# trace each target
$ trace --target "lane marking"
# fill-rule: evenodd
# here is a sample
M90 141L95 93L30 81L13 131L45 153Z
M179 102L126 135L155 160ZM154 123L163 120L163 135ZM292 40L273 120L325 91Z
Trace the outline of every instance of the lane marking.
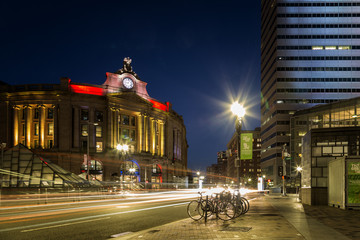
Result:
M34 231L47 229L61 227L77 224L96 221L107 219L111 218L110 217L106 217L104 218L94 219L82 221L70 223L63 224L50 226L38 228L25 230L21 231L22 232L29 232Z
M121 236L123 236L134 232L122 232L124 233L115 234L110 236L110 237L115 238Z

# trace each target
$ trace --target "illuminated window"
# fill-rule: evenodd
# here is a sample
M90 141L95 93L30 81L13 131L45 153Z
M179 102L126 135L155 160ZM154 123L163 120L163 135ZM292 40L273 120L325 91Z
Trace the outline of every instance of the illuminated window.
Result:
M34 147L37 148L39 147L39 140L34 140Z
M323 46L312 46L312 50L323 50Z
M82 125L81 126L81 135L85 137L88 136L88 125L86 124Z
M96 133L96 137L97 137L101 138L102 136L102 126L95 126Z
M39 125L40 124L36 123L34 125L34 135L37 136L39 135Z
M48 108L48 114L47 115L48 119L53 119L54 115L54 109L52 108Z
M48 123L48 135L52 136L54 132L54 124L52 123Z
M302 137L303 136L305 136L306 132L299 132L299 134L298 135Z
M81 109L81 120L86 121L90 120L89 119L89 111L86 109Z
M328 50L335 50L338 48L335 46L326 46L325 49Z
M122 129L122 133L121 138L124 139L129 139L129 129Z
M101 142L96 142L96 152L102 152L103 150L103 143Z
M350 46L339 46L338 49L341 50L350 50Z

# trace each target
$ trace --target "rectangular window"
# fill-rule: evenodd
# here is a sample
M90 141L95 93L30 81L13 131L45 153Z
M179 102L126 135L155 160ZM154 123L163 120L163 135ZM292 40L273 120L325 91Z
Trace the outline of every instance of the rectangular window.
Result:
M25 136L25 130L26 132L25 124L22 124L22 136Z
M121 138L124 139L129 139L129 129L122 129L122 133Z
M52 123L48 123L48 135L51 136L54 134L54 124Z
M131 139L129 140L133 141L136 141L136 137L135 130L131 130Z
M81 120L86 121L90 120L89 119L89 110L87 109L81 109Z
M312 50L323 50L323 46L312 46Z
M125 125L129 125L129 122L130 120L128 115L124 115L120 116L122 117L122 124Z
M52 108L48 108L48 112L47 117L49 119L53 119L54 117L54 109Z
M40 112L38 108L35 108L34 111L34 119L39 119L39 112Z
M81 135L84 137L88 136L88 125L86 124L82 125L81 126Z
M39 140L34 140L34 147L37 148L39 147Z
M103 122L103 112L97 111L96 110L95 117L96 117L95 122Z
M101 138L102 136L102 126L95 126L96 132L96 137Z
M96 152L102 152L103 150L103 143L101 142L96 142Z
M53 140L48 140L48 148L53 148Z
M131 116L131 126L136 126L136 118L133 116Z
M22 111L22 120L25 120L26 113L26 109L24 108Z
M87 141L82 141L82 149L83 151L87 151Z
M36 123L34 125L34 135L37 136L39 135L39 125L40 124Z

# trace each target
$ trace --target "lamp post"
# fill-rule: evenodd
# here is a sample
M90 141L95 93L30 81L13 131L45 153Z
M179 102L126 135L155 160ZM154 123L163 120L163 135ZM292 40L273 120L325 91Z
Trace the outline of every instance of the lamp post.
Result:
M197 173L196 173L198 177L198 188L200 188L200 172L198 170Z
M120 173L121 175L119 177L120 183L120 187L123 191L124 172L123 170L122 175L121 173L123 162L123 161L122 157L127 154L127 153L129 150L129 146L125 144L118 144L116 147L117 151L118 150L120 158L121 158L120 161Z
M232 112L235 116L236 114L236 120L235 127L237 134L238 139L237 140L237 157L235 160L235 165L237 168L237 178L239 189L240 187L240 165L241 159L240 161L241 156L240 152L241 148L241 133L242 123L242 119L245 115L246 112L244 107L237 102L236 102L232 104L231 109Z
M299 175L300 181L300 186L298 187L297 188L297 194L299 194L299 189L301 189L301 175L302 170L303 170L301 166L297 166L296 170Z

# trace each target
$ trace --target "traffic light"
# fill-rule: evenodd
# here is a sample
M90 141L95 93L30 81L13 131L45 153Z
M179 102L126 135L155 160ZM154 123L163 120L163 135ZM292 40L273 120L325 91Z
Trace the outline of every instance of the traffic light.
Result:
M279 166L278 169L278 176L283 176L283 166Z

